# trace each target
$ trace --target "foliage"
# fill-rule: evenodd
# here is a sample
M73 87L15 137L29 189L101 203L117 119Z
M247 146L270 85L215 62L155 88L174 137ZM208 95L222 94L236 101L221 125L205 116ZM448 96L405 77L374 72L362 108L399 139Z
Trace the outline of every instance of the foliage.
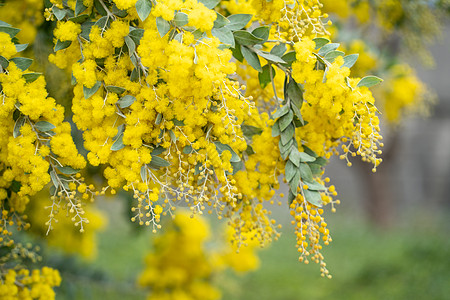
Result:
M120 190L132 192L131 221L151 227L155 233L161 226L161 217L183 218L175 211L178 206L188 206L192 218L205 212L229 220L234 250L253 242L264 246L277 239L280 227L272 217L268 206L277 200L281 175L290 189L287 196L301 261L320 263L321 275L330 277L321 249L332 241L323 213L329 207L335 212L337 192L323 172L328 160L335 153L351 165L350 158L357 155L377 168L382 147L378 111L370 89L382 81L380 77L366 74L373 71L382 75L376 67L380 60L358 48L365 57L359 66L351 47L332 42L337 35L328 18L327 8L317 0L300 1L258 0L248 1L172 0L50 0L44 2L46 20L53 24L53 51L47 59L59 68L66 70L67 78L58 78L73 85L71 116L73 122L82 133L86 156L81 155L75 145L70 123L64 120L64 108L48 95L43 74L28 71L33 61L19 55L28 45L20 44L16 36L20 30L5 22L0 23L0 78L2 102L0 106L0 202L2 210L2 246L12 253L18 244L14 239L11 228L28 229L31 222L39 223L35 232L42 231L41 201L31 198L50 184L50 198L45 200L47 235L66 213L80 232L99 229L101 223L89 205L97 195L114 195ZM389 119L396 120L401 111L425 91L408 67L390 67L392 76L400 79L379 94L396 100L397 104L383 103ZM41 24L42 1L29 1L21 16L5 16L6 21L26 27ZM95 189L93 176L85 176L88 164L105 178L100 189ZM405 85L413 91L406 97L394 97ZM0 265L2 279L7 277L11 269L6 263ZM57 238L50 238L49 243L68 244ZM390 10L390 1L377 7ZM33 32L28 32L24 40L31 41ZM58 279L47 283L51 287L59 284ZM396 17L395 28L403 24ZM27 289L18 284L19 293ZM191 225L184 224L180 234ZM93 234L84 239L92 242ZM25 213L27 208L32 217L28 218ZM25 22L30 15L37 18ZM153 286L152 280L142 284Z

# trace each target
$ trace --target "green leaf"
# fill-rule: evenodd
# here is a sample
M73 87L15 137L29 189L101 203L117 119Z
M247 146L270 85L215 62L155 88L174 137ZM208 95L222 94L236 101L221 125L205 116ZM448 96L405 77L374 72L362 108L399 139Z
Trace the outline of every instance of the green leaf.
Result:
M303 95L302 91L296 82L292 79L291 79L288 84L287 89L287 94L289 98L296 107L298 110L302 107L303 101Z
M122 135L125 129L125 124L121 124L117 127L117 131L118 130L116 135L112 138L114 142L116 140L121 136L119 135Z
M198 2L202 3L204 5L209 9L213 9L220 1L221 0L198 0Z
M158 32L159 33L161 37L163 37L169 32L171 27L169 22L165 20L161 17L157 17L156 20L156 24Z
M327 165L328 164L328 160L322 157L317 157L314 163L318 164L323 167Z
M9 63L9 62L5 57L1 56L0 57L0 63L1 67L5 68L4 69L8 67Z
M150 166L155 167L167 167L171 165L170 162L169 162L158 156L152 155L152 159L150 163Z
M267 41L268 37L269 37L270 27L268 26L261 26L256 28L252 31L252 33L253 35L263 40L263 41Z
M341 51L334 50L329 52L324 56L324 60L325 59L330 62L334 62L335 58L339 56L344 56L345 54L345 53Z
M330 43L330 40L325 38L320 37L318 38L314 38L313 41L315 42L316 46L316 50L320 48L329 43Z
M151 151L152 156L156 156L162 154L165 150L166 152L166 149L160 146L156 147L156 148L152 150L152 153Z
M81 26L82 32L81 30L80 36L84 39L88 41L90 41L89 36L90 33L93 25L96 24L93 22L84 22Z
M243 30L238 30L233 32L234 37L239 44L247 46L251 46L263 41L263 39L257 37L251 33L247 31Z
M304 152L300 152L300 156L301 162L313 162L317 159L316 158Z
M285 64L286 62L281 58L277 56L264 51L259 50L255 50L256 53L260 56L264 58L269 61L273 61L272 62Z
M357 87L368 87L368 88L378 84L382 82L384 80L376 76L367 76L363 78L358 82Z
M20 29L8 26L0 26L0 32L4 32L10 35L11 38L14 38L20 31Z
M243 62L244 58L241 51L241 46L238 44L236 44L235 47L231 48L232 53L234 58L239 61L242 62ZM233 38L234 40L234 37Z
M322 199L320 193L316 191L304 190L304 195L306 199L307 202L318 207L322 207L323 203L322 204Z
M235 42L234 37L232 33L228 28L224 27L220 28L214 28L211 30L211 34L219 39L222 43L226 45L230 45L233 47L235 46Z
M313 177L312 172L309 166L305 163L301 163L299 167L300 172L300 176L303 181L313 181Z
M83 0L78 0L76 1L75 10L75 16L77 16L85 10L88 8L83 4Z
M281 57L283 61L284 61L289 65L293 63L296 59L296 52L294 51L290 51L286 53Z
M272 127L272 134L271 132L272 137L276 137L280 135L281 133L281 132L279 128L279 124L277 120Z
M143 165L141 168L140 173L141 179L143 183L146 183L147 181L147 169L146 165Z
M319 183L315 181L307 182L306 180L305 183L306 184L308 185L308 190L312 190L317 191L322 190L326 190L326 187Z
M13 26L5 22L0 20L0 26L10 27Z
M60 50L62 50L67 48L71 45L72 41L65 41L63 42L58 39L56 43L54 48L54 52L56 52Z
M283 160L285 160L288 156L290 152L291 148L294 144L294 139L290 138L288 141L284 146L281 139L280 139L278 144L281 156L282 156Z
M80 24L84 22L89 19L89 15L85 14L81 15L77 15L79 16L69 18L68 20L74 23L76 23Z
M21 57L14 57L9 60L10 62L14 62L18 68L24 71L29 68L33 61L32 59Z
M105 16L107 15L107 12L99 1L100 0L94 0L94 6L97 11L100 15Z
M300 166L301 159L300 157L300 153L297 147L292 147L292 148L289 154L289 159L292 163L298 167Z
M117 103L120 108L125 108L131 106L136 100L137 99L133 96L131 95L126 95L122 97L117 101Z
M359 54L351 54L344 57L344 64L340 67L345 67L350 68L355 64L359 56Z
M25 73L27 74L23 74L22 76L26 81L28 83L34 82L36 79L42 75L42 73Z
M298 172L298 170L296 166L290 161L289 160L286 162L285 169L285 180L289 182L294 177L296 172Z
M272 69L272 74L273 78L275 77L276 73L275 74L275 69L267 64L268 65L263 66L262 71L263 72L258 73L258 77L261 88L263 88L263 89L270 83L271 83L270 69Z
M134 28L136 29L131 30L129 34L130 38L131 37L137 46L138 45L140 44L141 37L142 38L145 31L144 30L139 28Z
M127 10L121 10L117 7L115 3L114 3L112 7L112 13L116 16L122 18L126 17L128 14Z
M151 11L152 7L152 2L149 0L138 0L135 5L137 13L141 21L145 21L149 15Z
M320 56L324 56L329 52L337 49L340 45L339 43L330 43L325 45L318 51L318 55Z
M245 46L241 46L241 52L243 56L250 66L251 66L256 70L259 72L262 72L262 70L260 62L258 57L254 52L250 50L246 47Z
M68 166L63 167L57 166L56 168L62 173L68 175L70 175L78 173L81 170L73 169L72 167Z
M52 7L52 11L55 16L57 19L58 20L62 20L66 15L67 11L65 9L61 9L55 6L55 5Z
M295 196L289 189L288 196L288 203L289 205L292 204L293 200L296 198L296 194Z
M98 80L92 88L88 88L84 86L83 85L83 90L84 98L87 99L88 99L97 92L100 87L101 87L102 83L99 81Z
M173 122L175 126L185 126L185 123L182 121L175 119L170 120Z
M158 113L156 117L155 124L158 125L161 123L162 119L162 114L160 113Z
M193 152L193 149L191 145L188 145L184 147L182 152L185 154L189 154Z
M297 188L300 181L300 172L296 172L293 177L289 183L290 191L295 195L297 195Z
M241 161L237 162L231 162L231 163L233 170L232 174L234 175L235 174L239 171L243 169L245 165L243 165L245 164Z
M173 131L171 130L169 130L169 135L173 143L174 143L178 140L177 139Z
M20 129L25 123L26 119L22 114L16 121L14 126L13 133L13 137L16 138L21 135Z
M246 154L250 156L251 155L255 154L253 147L249 145L247 145L247 147L245 151Z
M188 16L187 14L182 12L178 12L174 17L174 19L173 20L176 26L180 27L185 25L188 24L189 20L188 21Z
M277 110L272 116L273 119L277 119L283 116L289 112L290 110L288 106L286 105L279 107Z
M253 135L259 135L261 134L263 130L259 128L254 126L248 125L243 124L242 126L241 124L241 128L243 132L244 136L245 136L248 138L252 138Z
M271 49L270 53L277 56L282 57L284 53L285 53L287 48L286 49L286 44L282 43L276 45Z
M26 49L28 45L29 44L15 44L16 50L18 52L20 52Z
M117 94L121 94L126 91L126 89L121 87L113 86L109 85L111 86L106 86L106 90L110 92L116 93Z
M279 121L279 125L280 129L282 132L291 124L293 120L293 115L294 117L292 110L289 110L288 113L282 116Z
M94 25L97 26L102 29L109 28L111 22L111 18L107 17L109 16L105 16L96 21Z
M125 35L124 40L127 46L128 50L129 56L133 55L136 49L136 45L132 38L128 36L126 36Z
M45 132L53 129L57 127L56 126L49 122L45 121L39 121L35 123L34 127L38 130L42 132Z
M51 170L53 171L50 171L50 175L52 182L56 189L59 187L59 182L58 177L55 171Z
M216 16L217 15L215 22L214 20L214 28L220 28L230 23L230 22L227 18L220 14L221 13L216 12Z
M123 143L123 134L122 135L121 133L112 145L110 149L110 150L114 151L117 151L125 147L125 145Z
M295 127L291 124L289 124L284 131L281 132L281 141L284 145L285 144L294 136L295 132Z
M232 156L230 160L230 162L238 162L241 160L239 156L236 153L229 145L220 143L220 142L217 141L213 143L215 144L217 150L219 153L220 155L223 151L227 150L231 152Z
M249 23L253 16L250 14L236 14L228 16L228 19L230 23L226 25L227 28L234 31L235 30L239 30L243 28Z

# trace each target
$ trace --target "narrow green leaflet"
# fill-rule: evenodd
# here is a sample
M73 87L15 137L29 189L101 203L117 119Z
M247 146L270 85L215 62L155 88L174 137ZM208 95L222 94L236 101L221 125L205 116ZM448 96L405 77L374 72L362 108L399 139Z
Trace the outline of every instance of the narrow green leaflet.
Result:
M230 162L238 162L241 160L239 156L236 153L229 145L220 143L220 142L217 141L213 143L215 144L217 150L219 153L220 155L223 151L227 150L231 152L232 156L230 160Z
M24 76L22 76L28 84L29 83L34 82L36 79L42 75L42 73L37 73L33 72L35 73L27 73L22 75Z
M281 43L277 45L276 45L271 49L270 54L276 55L277 56L282 57L285 52L286 52L287 48L286 49L286 44L282 43Z
M10 59L10 62L14 62L18 68L24 71L29 68L32 63L33 60L28 58L20 57L15 57Z
M271 66L267 64L268 65L263 66L262 71L263 72L258 73L258 77L261 88L263 88L264 89L270 82L271 84L271 76L270 72L272 71L272 77L274 78L276 74L275 71L275 69ZM271 69L273 70L270 70Z
M277 63L282 63L282 64L286 63L283 59L278 56L274 55L264 51L259 50L255 50L256 53L260 56L264 58L269 61L271 61Z
M243 30L238 30L233 32L234 37L239 44L247 46L251 46L263 41L264 40L260 38L247 31Z
M262 26L258 27L252 31L252 34L257 37L262 39L263 41L267 41L268 37L269 37L270 27L268 26Z
M291 51L287 52L281 57L283 61L284 61L289 65L293 63L296 59L296 52L294 51Z
M262 133L262 129L259 128L254 126L243 124L245 125L241 125L241 128L245 137L251 138L254 135L259 135Z
M320 193L316 191L304 190L304 195L306 199L307 202L318 207L322 207L323 204L322 199Z
M81 170L74 169L68 166L63 167L57 166L58 171L59 171L64 174L69 175L75 174L79 172Z
M126 89L121 87L113 86L106 86L106 90L110 92L112 92L117 94L121 94L126 91Z
M158 156L152 155L152 159L150 163L150 166L159 168L161 167L165 167L170 166L170 162L169 162Z
M304 152L300 152L300 156L301 162L313 162L317 159L316 158Z
M294 125L290 124L289 124L284 131L281 132L281 141L284 145L285 144L290 140L291 140L294 135L295 131L295 129Z
M316 50L323 47L325 45L331 42L329 41L331 40L324 38L320 37L318 38L314 38L313 41L315 42L316 46Z
M75 10L75 16L77 16L85 10L88 8L83 4L83 0L78 0L76 1Z
M88 88L84 86L83 87L83 91L84 97L85 99L89 99L90 97L96 93L101 86L102 85L100 81L97 81L93 87L92 88Z
M163 37L169 32L169 31L171 27L169 22L165 20L161 17L157 17L156 20L156 24L158 32L162 38Z
M16 121L14 126L13 133L13 137L16 138L21 135L20 128L24 125L26 120L24 116L22 114Z
M287 182L291 181L291 180L295 175L297 171L298 173L298 168L289 160L286 162L285 171L285 178Z
M323 56L324 56L329 52L337 49L340 45L339 43L329 43L331 44L327 44L320 48L319 52L318 50L318 55Z
M26 49L28 45L29 44L15 44L16 50L18 52L20 52Z
M81 15L77 15L79 16L69 18L68 20L75 23L82 24L84 22L89 19L89 15L85 14Z
M198 2L202 3L203 4L209 9L213 9L220 1L221 0L199 0Z
M290 152L289 155L289 159L292 163L298 167L300 166L301 160L300 153L297 147L293 147Z
M298 111L302 106L303 102L303 95L302 91L296 82L292 79L291 79L288 84L287 89L287 94L289 98L296 107Z
M184 153L182 154L188 154L192 153L193 149L194 148L190 145L188 145L184 147L182 152Z
M272 134L271 132L272 137L276 137L280 135L281 132L279 128L279 125L278 120L277 123L276 121L272 127Z
M235 30L239 30L243 28L249 23L253 16L250 14L236 14L228 16L228 19L230 23L226 25L227 28L234 31Z
M57 19L58 20L62 20L66 15L66 11L65 9L61 9L55 6L55 5L52 7L52 11L55 16Z
M59 182L56 172L52 170L51 172L50 170L50 175L52 182L56 189L57 188L59 187Z
M288 113L281 117L279 121L279 126L281 131L283 131L291 124L293 120L293 115L294 117L292 110L289 110Z
M126 95L122 97L117 101L117 103L120 108L125 108L131 106L136 100L137 99L133 96L131 95Z
M305 185L306 183L308 187L308 190L316 190L314 191L326 190L326 187L319 183L315 181L313 181L309 182L305 181Z
M117 151L125 147L125 145L123 143L123 134L120 134L119 136L112 145L110 149L110 150L115 151Z
M328 52L324 57L327 61L332 62L339 56L344 56L345 54L344 52L336 50L335 50Z
M130 38L131 37L137 46L138 44L139 46L141 38L143 37L144 31L145 30L138 28L134 28L136 29L131 30L129 34Z
M341 66L344 67L351 68L356 62L359 56L359 54L351 54L344 57L344 64Z
M53 129L57 127L49 122L45 121L39 121L35 123L35 128L40 131L43 132L45 132Z
M189 20L188 21L188 16L187 14L182 12L178 12L174 17L173 22L174 22L176 26L181 27L187 24L188 24Z
M11 39L12 38L20 32L20 29L8 26L0 26L0 32L4 32L10 35Z
M245 46L241 46L241 52L246 61L250 64L249 65L259 72L262 72L262 68L258 57L255 53L246 47Z
M300 172L296 172L293 177L289 183L290 191L295 195L297 195L297 188L299 184L300 180Z
M216 12L217 17L215 21L214 22L214 28L220 28L230 23L230 22L227 18L220 14L221 13Z
M309 166L305 163L301 163L299 167L301 178L304 181L313 181L313 177L312 172Z
M382 82L384 80L376 76L367 76L363 78L358 82L357 87L368 87L368 88L378 84Z
M145 21L149 15L151 11L152 7L152 2L149 0L138 0L135 5L136 9L136 10L141 21Z
M144 165L141 167L140 174L143 183L147 182L147 169L146 165Z
M62 50L67 48L71 45L72 41L65 41L63 42L58 39L56 43L54 48L54 52L56 52L60 50Z
M235 40L232 31L226 27L222 27L220 28L214 28L211 30L211 34L219 39L222 43L226 45L230 45L231 47L235 47Z
M277 110L272 116L273 119L277 119L281 117L282 116L283 116L289 112L289 107L286 105L279 107Z
M9 66L9 62L5 57L1 56L0 57L0 63L1 67L6 68Z

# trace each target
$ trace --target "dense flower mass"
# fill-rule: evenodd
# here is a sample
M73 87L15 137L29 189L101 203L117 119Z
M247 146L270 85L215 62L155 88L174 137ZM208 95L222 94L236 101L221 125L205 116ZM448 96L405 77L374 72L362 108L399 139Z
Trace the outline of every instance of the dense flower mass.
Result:
M428 32L437 32L436 24L422 22L429 19L430 9L421 1L291 0L28 0L5 2L5 8L0 11L0 185L0 299L55 299L53 288L60 284L59 272L48 267L32 270L21 265L20 260L38 261L37 249L22 245L13 233L17 230L27 230L36 235L48 235L47 245L90 258L95 257L95 233L104 225L104 217L90 205L96 195L114 195L120 191L130 192L129 215L132 222L151 227L154 233L166 223L166 232L156 237L139 282L141 286L152 289L149 299L220 299L220 293L213 285L213 276L227 267L243 272L255 269L260 263L253 250L279 238L281 228L271 213L271 205L287 203L295 233L300 262L320 264L321 276L331 278L321 249L333 240L324 216L328 207L335 213L337 191L324 172L330 156L337 155L351 166L353 157L359 156L376 170L381 161L382 144L378 106L390 124L395 124L406 112L426 110L426 89L410 68L385 55L399 44L386 42L387 51L379 52L361 36L356 39L340 36L342 20L349 18L369 30L376 24L381 38L373 43L383 44L383 38L400 32L405 45L414 48ZM72 85L70 123L65 121L63 103L49 96L44 76L27 69L47 69L20 55L23 50L42 52L40 43L33 48L19 42L32 43L45 17L53 31L53 50L47 60L70 76L57 79ZM201 215L206 213L227 220L227 245L220 251L210 251L205 247L210 231ZM99 192L89 183L92 169L102 172L103 187ZM83 140L76 144L70 126L77 126ZM383 80L369 72L388 79L389 83L374 87ZM424 30L416 35L411 22ZM289 189L285 196L277 191L285 186ZM44 193L47 185L50 195Z

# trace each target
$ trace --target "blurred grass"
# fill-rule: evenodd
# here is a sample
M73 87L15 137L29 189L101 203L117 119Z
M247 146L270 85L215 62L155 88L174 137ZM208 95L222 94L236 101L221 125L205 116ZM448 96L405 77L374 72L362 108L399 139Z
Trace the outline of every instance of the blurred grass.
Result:
M448 232L450 221L443 215L437 218L436 213L426 214L419 210L408 214L403 223L387 230L374 229L353 215L337 213L327 217L334 241L323 252L329 269L334 278L328 279L320 277L319 266L313 263L306 265L298 262L293 231L289 225L284 225L282 237L268 248L260 251L261 266L257 271L243 275L227 272L216 277L215 280L222 290L224 300L253 300L350 299L447 299L450 294L450 241ZM125 217L118 202L106 202L102 205L109 215L110 223L106 231L101 234L99 240L99 257L90 264L66 258L59 262L53 257L52 264L62 270L63 283L57 292L59 299L145 299L145 292L136 287L136 279L143 268L144 257L150 246L151 233L149 229L136 232Z

